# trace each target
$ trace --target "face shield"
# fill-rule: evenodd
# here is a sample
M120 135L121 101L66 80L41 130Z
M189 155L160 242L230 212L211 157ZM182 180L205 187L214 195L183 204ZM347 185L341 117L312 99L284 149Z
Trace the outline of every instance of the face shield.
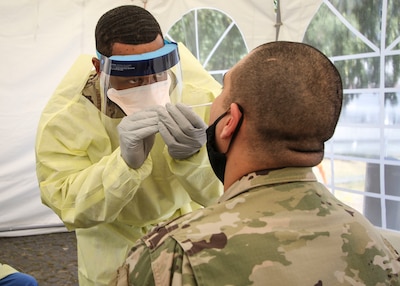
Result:
M102 100L102 112L111 118L116 118L131 114L153 105L164 105L169 102L176 103L181 101L182 76L181 75L180 62L177 44L166 41L164 41L164 46L156 51L134 55L126 55L106 57L97 52L97 55L100 60L100 89Z

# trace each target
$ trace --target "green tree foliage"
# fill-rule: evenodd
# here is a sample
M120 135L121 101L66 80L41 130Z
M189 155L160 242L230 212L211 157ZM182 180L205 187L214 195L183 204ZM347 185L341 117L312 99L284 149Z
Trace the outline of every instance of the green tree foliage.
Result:
M372 0L354 0L350 1L338 0L329 1L344 18L361 36L354 33L323 3L310 24L303 41L317 47L330 57L354 55L345 60L335 60L335 64L340 71L345 89L363 89L385 87L389 88L398 86L400 82L399 78L400 68L399 43L392 48L393 54L387 51L388 47L399 37L400 1L388 1L387 14L383 13L383 2ZM386 93L386 100L393 104L397 104L397 98L395 93ZM372 46L367 44L368 40L379 51L375 54ZM382 70L384 74L384 82L380 82ZM384 66L381 66L381 59L384 55ZM382 35L385 35L385 39L381 39ZM384 26L382 20L386 21ZM363 36L367 40L362 40Z
M233 23L232 19L225 14L217 10L209 9L200 9L191 11L183 16L169 31L168 35L175 41L183 42L194 55L198 55L198 59L207 71L215 71L228 70L248 52L243 38L237 26ZM215 77L221 82L222 76Z

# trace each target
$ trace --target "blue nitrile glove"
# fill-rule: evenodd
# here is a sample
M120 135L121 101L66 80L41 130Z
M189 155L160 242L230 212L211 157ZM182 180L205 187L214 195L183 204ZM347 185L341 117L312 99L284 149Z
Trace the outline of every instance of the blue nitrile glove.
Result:
M207 126L199 116L193 112L191 108L181 103L174 105L167 103L165 109L158 109L159 121L159 131L163 139L168 147L168 151L171 156L176 159L185 159L197 152L206 143L206 130Z
M158 131L158 114L155 107L145 110L136 112L123 118L118 126L118 130L119 134L121 155L124 160L131 168L136 169L142 166L152 148L155 139L155 135Z

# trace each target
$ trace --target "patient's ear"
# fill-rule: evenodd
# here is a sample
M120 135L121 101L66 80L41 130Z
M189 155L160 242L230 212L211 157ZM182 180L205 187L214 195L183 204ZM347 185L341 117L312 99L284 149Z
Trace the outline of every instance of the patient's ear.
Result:
M238 124L239 124L240 120L243 115L239 108L239 106L235 103L230 104L230 109L227 115L228 119L229 120L226 120L220 136L222 137L220 138L226 139L232 136L236 129Z

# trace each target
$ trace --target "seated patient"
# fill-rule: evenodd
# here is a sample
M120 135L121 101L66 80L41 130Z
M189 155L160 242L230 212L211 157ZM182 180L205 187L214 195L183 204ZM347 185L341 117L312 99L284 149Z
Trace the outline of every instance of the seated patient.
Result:
M38 284L34 277L24 273L22 273L18 271L9 265L0 263L0 286L37 286Z
M207 131L207 146L210 162L216 175L224 184L224 193L217 204L188 214L157 228L137 242L126 262L119 270L120 285L197 285L399 285L400 257L394 249L361 214L335 198L324 185L318 182L312 171L312 167L320 163L324 155L324 144L334 133L342 105L342 83L338 71L325 55L313 47L300 43L280 41L264 44L256 48L233 67L225 76L223 90L211 107L210 125Z

